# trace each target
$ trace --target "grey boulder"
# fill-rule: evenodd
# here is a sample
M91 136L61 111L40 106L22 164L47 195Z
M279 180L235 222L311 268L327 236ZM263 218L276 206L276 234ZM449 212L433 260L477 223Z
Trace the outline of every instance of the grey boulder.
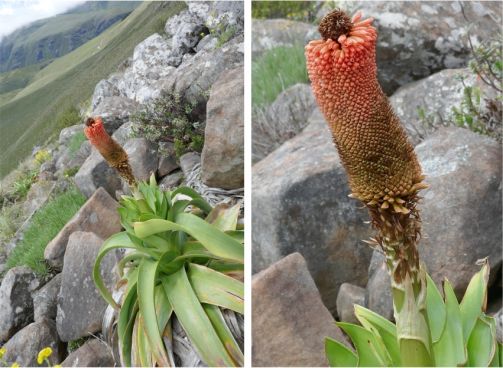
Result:
M333 145L328 127L321 119L312 123L301 133L281 146L265 158L253 166L252 212L256 214L252 219L253 272L259 271L292 252L298 252L302 254L315 281L325 304L332 313L336 314L336 299L340 284L346 282L364 287L367 282L367 269L372 252L362 241L371 235L370 226L364 223L368 219L368 214L357 201L347 198L350 192L345 171Z
M34 320L37 322L47 319L55 320L57 312L57 304L58 294L60 290L61 284L61 273L59 273L48 282L42 287L33 293L34 316Z
M346 322L358 324L358 320L355 315L354 310L354 305L366 306L365 299L365 289L356 285L354 285L347 283L343 283L340 287L336 302L337 304L337 312L340 320Z
M44 258L54 269L61 270L63 266L63 262L68 241L71 234L77 231L86 231L93 232L104 239L121 230L120 219L117 210L118 204L103 188L99 188L61 230L56 237L49 242L44 252Z
M244 183L244 113L243 109L244 101L244 67L239 67L232 70L223 72L218 80L212 86L207 106L207 117L205 131L205 142L201 156L201 177L203 182L210 187L217 187L227 189L234 189L243 187Z
M38 287L40 283L33 271L29 268L20 266L8 270L3 279L0 288L0 342L5 342L20 329L27 325L33 321L33 302L31 294Z
M68 355L68 356L61 364L62 367L114 367L115 363L110 349L104 342L97 339L90 339L79 348Z
M56 322L58 333L62 341L68 342L100 331L103 315L107 304L98 291L93 280L92 275L94 264L99 251L103 243L103 239L90 232L75 231L69 238L62 271L61 288L59 293ZM101 266L101 276L108 288L112 288L115 280L112 270L117 260L112 253L103 259Z
M253 277L252 284L252 317L253 321L252 338L253 342L252 351L252 366L328 366L324 350L324 337L330 337L345 343L345 338L342 332L336 325L332 316L322 302L317 288L307 268L306 262L299 253L293 253Z

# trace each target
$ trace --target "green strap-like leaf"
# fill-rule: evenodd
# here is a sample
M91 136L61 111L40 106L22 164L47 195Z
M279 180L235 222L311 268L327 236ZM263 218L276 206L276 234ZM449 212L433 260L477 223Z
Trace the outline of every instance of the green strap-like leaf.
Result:
M217 334L225 347L234 361L236 366L244 366L244 358L243 353L240 348L225 321L221 311L218 306L207 304L203 304L203 308L208 316Z
M134 223L134 229L137 236L142 238L165 231L183 231L202 243L204 247L217 256L221 258L233 260L243 263L244 255L244 247L237 241L228 235L222 232L198 217L187 213L181 213L176 218L176 223L165 220L155 219L144 222L138 222Z
M138 354L139 360L141 364L141 367L151 367L156 366L152 363L155 358L153 356L154 353L151 351L148 336L144 334L145 328L145 321L143 316L140 310L137 316L138 319L137 324L138 333L136 334L137 342Z
M100 269L101 261L109 251L119 248L129 248L138 249L138 247L131 241L126 232L120 232L113 235L105 241L97 256L93 270L92 276L98 290L106 301L116 309L120 308L119 307L108 290L103 281L101 277Z
M168 366L169 363L161 336L161 332L159 330L155 305L155 290L156 276L158 261L143 259L139 265L138 276L138 297L140 310L146 335L149 340L149 344L153 355L155 359L160 366ZM169 304L166 308L170 309Z
M426 273L427 283L427 290L426 303L428 322L430 329L431 338L433 343L437 342L440 338L444 329L446 322L446 308L442 297L439 291L431 277Z
M244 287L243 283L237 280L218 272L204 266L194 264L190 263L188 273L189 280L198 298L201 302L219 306L232 310L244 315Z
M326 354L330 367L358 367L358 358L354 352L339 342L331 338L327 337L325 340L325 350Z
M383 343L379 336L374 335L372 332L360 326L344 322L337 322L336 324L350 337L356 349L358 360L358 367L364 367L379 366L379 367L391 365L391 362L386 351Z
M155 287L155 307L158 324L159 331L164 331L172 315L173 309L167 297L164 289L161 283Z
M489 265L486 259L485 262L480 271L473 276L466 290L460 305L460 310L463 326L464 341L467 342L480 314L484 311L487 300L487 285L489 277Z
M119 312L117 327L117 331L119 339L120 352L123 365L129 368L132 364L131 360L132 336L134 324L139 307L138 306L137 297L136 282L134 287L130 288L125 297L121 308Z
M354 307L356 316L362 325L364 327L368 329L371 327L375 328L381 337L391 360L393 366L401 366L400 348L397 339L396 326L388 320L376 313L355 303Z
M482 315L480 315L476 322L475 326L473 328L467 344L468 358L468 366L473 367L487 367L492 361L497 349L496 338L496 330L494 320L489 317Z
M194 200L199 199L198 203L198 207L207 213L211 213L212 207L201 195L191 188L187 187L178 187L177 189L172 192L171 193L171 198L173 198L178 194L183 194L187 196L188 196Z
M444 280L444 290L446 310L446 322L445 327L440 338L433 346L435 362L437 366L460 366L465 364L467 359L463 335L463 326L458 302L451 285L448 280Z
M186 274L185 269L181 268L180 270L173 274L161 279L163 285L169 300L179 321L191 342L204 362L209 366L234 366L234 362L223 345L191 286Z

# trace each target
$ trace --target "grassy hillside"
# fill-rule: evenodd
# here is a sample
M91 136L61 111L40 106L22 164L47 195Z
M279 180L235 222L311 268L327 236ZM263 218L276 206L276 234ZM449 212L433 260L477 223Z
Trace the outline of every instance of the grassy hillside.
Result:
M0 71L6 71L44 62L66 54L98 35L115 23L125 18L138 6L140 2L116 2L104 1L93 3L85 3L63 14L36 21L18 30L3 38L0 44Z
M123 21L113 26L99 36L70 53L56 60L32 77L32 82L12 100L0 107L0 152L2 152L0 166L0 177L4 176L30 153L34 145L42 143L50 136L57 133L56 121L58 116L91 96L97 82L112 73L120 63L131 55L136 45L154 32L162 32L165 21L185 7L184 3L174 2L147 2L142 4Z

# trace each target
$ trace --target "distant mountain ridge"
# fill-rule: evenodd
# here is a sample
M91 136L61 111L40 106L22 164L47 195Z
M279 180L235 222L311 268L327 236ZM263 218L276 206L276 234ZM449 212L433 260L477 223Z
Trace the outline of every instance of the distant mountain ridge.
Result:
M62 14L36 21L4 37L0 42L0 72L3 72L45 62L64 55L77 48L100 34L112 25L126 18L141 2L117 1L101 1L99 2L87 2L77 6Z

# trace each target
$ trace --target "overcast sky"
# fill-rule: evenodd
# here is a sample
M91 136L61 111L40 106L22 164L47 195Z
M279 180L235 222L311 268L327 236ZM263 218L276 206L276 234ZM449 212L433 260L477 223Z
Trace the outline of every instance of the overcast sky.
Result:
M16 29L28 24L36 20L45 18L62 13L71 8L79 4L85 2L80 0L0 0L0 38L10 33Z

